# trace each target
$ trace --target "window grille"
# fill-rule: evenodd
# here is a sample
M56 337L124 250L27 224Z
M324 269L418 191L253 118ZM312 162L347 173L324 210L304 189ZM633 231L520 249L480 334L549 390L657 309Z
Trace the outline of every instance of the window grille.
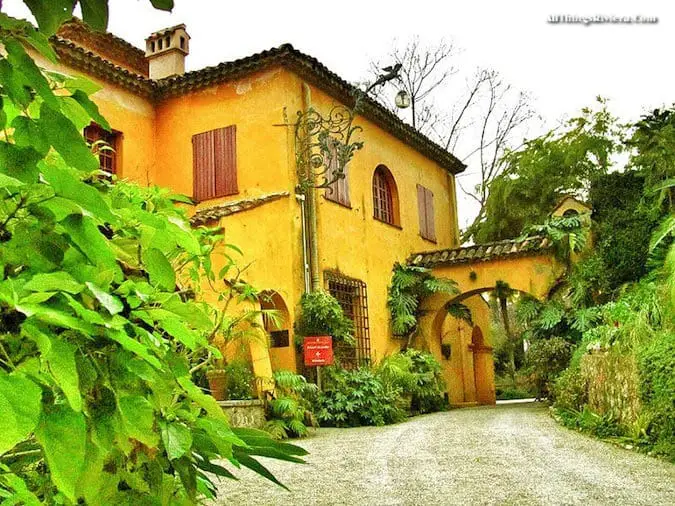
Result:
M344 368L354 368L369 364L371 360L367 294L366 284L359 280L347 277L334 271L324 271L325 288L338 301L346 316L354 322L356 345L347 345L340 343L335 346L335 353Z

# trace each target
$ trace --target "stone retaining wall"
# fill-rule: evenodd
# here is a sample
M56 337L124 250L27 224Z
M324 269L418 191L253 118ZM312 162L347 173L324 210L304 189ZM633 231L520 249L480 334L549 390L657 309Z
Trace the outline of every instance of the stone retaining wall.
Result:
M228 417L231 427L237 427L262 428L266 421L264 404L262 400L253 399L255 400L235 400L219 401L218 403Z
M590 409L599 414L604 414L608 413L622 424L629 424L634 422L641 409L639 394L639 379L637 361L633 355L626 355L611 351L595 351L584 356L581 361L581 370L588 383L588 402Z

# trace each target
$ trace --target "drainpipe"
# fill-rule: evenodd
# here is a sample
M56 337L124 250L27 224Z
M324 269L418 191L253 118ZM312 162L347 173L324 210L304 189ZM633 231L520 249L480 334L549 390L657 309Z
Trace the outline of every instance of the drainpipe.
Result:
M313 187L314 177L311 167L308 166L306 175L310 185L305 195L306 197L307 230L309 237L309 267L311 279L311 291L316 291L320 290L319 260L318 251L317 216L316 191ZM311 90L307 84L303 82L303 98L306 113L311 106Z
M296 194L295 196L301 206L302 241L303 257L303 271L305 292L311 292L311 283L310 268L308 260L307 228L307 218L305 200L305 194Z

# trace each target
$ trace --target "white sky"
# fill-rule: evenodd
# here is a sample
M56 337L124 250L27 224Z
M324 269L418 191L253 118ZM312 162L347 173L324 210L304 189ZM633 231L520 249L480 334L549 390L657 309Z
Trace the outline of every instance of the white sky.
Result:
M210 0L175 0L176 6L171 14L152 9L149 0L111 0L109 31L140 47L144 47L144 38L153 31L184 22L191 36L191 53L187 60L188 71L240 57L286 42L315 57L349 81L364 80L370 59L383 58L395 38L404 41L416 35L429 44L444 38L464 50L455 65L470 67L482 66L496 70L515 87L531 93L536 109L550 127L564 116L575 115L582 107L591 105L597 94L609 98L612 111L627 121L652 108L673 103L675 69L671 55L675 47L675 4L662 0L622 1L580 0L442 1L414 0L321 2L302 0ZM654 25L552 25L546 22L549 14L638 16L656 16L660 21ZM21 18L29 14L20 0L4 0L3 11ZM460 226L465 225L476 211L470 202L460 196ZM535 136L542 130L529 132ZM467 172L476 169L470 165Z

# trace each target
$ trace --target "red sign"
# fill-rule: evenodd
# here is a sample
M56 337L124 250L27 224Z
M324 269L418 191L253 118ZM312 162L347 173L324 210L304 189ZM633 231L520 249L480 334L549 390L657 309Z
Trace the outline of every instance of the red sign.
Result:
M333 362L333 357L332 336L313 336L304 338L304 360L305 366L320 366L331 365Z

